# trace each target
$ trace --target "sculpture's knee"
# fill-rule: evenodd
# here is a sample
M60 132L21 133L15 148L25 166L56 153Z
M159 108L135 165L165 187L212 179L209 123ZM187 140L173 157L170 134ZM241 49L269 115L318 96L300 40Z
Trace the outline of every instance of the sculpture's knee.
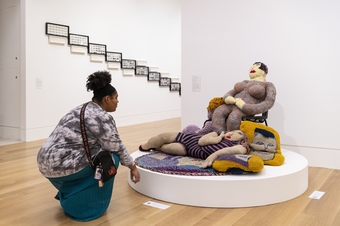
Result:
M164 132L166 133L162 133L158 135L158 139L162 141L163 144L170 143L174 142L176 137L179 134L176 132Z
M230 112L230 106L226 105L222 105L215 109L215 110L212 117L212 126L214 131L219 133L223 131L225 131L225 123L226 119L228 116Z
M240 127L242 119L242 116L244 116L244 113L238 110L235 110L230 113L228 118L227 121L227 131L238 130Z
M172 143L168 144L165 144L161 146L160 151L170 154L174 155L185 156L186 154L186 150L184 146L182 144L178 143Z
M164 144L175 142L174 141L178 133L176 132L169 132L165 133L162 133L150 138L147 142L148 143L142 144L142 148L146 150L149 149L155 149L159 148Z

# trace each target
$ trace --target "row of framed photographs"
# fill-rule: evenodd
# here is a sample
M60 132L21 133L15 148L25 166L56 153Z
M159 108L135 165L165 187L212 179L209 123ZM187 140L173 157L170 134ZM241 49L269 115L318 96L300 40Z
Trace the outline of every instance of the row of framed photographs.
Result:
M68 38L68 43L69 45L86 47L88 49L88 53L91 54L104 55L107 62L111 62L120 63L122 69L136 69L136 60L122 59L122 53L118 52L113 52L107 51L106 45L94 43L89 43L89 36L77 34L73 34L69 33L69 27L70 26L46 22L45 32L46 34L55 36L64 37ZM146 73L142 70L147 70L144 68L137 68L140 74L143 75Z
M65 25L58 24L52 23L47 22L45 26L45 32L47 35L51 35L55 36L64 37L68 39L68 43L69 45L86 47L88 49L88 53L90 54L105 55L107 63L108 62L114 62L121 63L122 61L122 53L116 52L108 52L106 46L106 45L94 43L90 43L89 40L89 36L69 33L69 26Z
M136 60L126 59L122 59L122 53L116 52L107 51L106 45L94 43L89 43L89 36L69 33L69 26L65 25L58 24L46 22L45 33L48 35L63 37L67 37L69 45L87 47L89 55L90 54L104 55L107 62L120 63L122 69L130 69L135 70L135 75L144 75L148 77L148 81L159 81L159 86L169 86L171 91L177 91L181 92L181 83L172 83L170 78L165 77L161 77L160 72L149 71L149 67L145 66L136 65Z
M170 91L177 91L181 92L181 83L175 82L171 82L171 78L165 77L159 77L160 73L158 72L151 72L148 76L148 81L159 81L159 86L169 86Z

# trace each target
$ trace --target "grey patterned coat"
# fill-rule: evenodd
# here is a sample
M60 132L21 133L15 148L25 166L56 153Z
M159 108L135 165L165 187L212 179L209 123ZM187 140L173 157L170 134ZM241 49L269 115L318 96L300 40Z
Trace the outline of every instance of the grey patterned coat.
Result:
M37 157L38 166L41 173L46 177L53 178L67 176L78 172L88 166L89 164L81 136L80 121L80 112L83 105L80 105L72 110L61 119L52 133L42 146ZM86 108L85 115L85 127L92 159L96 156L97 153L103 150L108 150L116 154L120 157L121 164L128 167L133 165L134 163L126 148L120 139L113 117L109 114L97 104L90 101Z

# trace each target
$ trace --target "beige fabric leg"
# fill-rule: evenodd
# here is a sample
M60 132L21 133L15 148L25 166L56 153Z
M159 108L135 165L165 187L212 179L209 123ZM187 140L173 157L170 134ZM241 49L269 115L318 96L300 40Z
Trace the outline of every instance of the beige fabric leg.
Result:
M174 142L175 139L178 134L178 132L169 132L165 133L162 133L156 136L152 137L145 143L141 145L144 150L153 149L157 149L161 148L162 145L167 144Z
M169 144L164 144L159 150L168 154L181 156L185 156L186 155L186 151L182 144L178 143L173 143Z

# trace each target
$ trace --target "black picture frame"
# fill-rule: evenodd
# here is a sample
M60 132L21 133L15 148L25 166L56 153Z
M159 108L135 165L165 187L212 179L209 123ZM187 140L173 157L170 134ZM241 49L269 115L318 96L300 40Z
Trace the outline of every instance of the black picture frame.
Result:
M94 43L89 43L88 48L88 53L91 54L102 55L106 55L106 45Z
M149 67L145 66L143 66L137 65L135 69L135 75L146 75L146 77L149 73Z
M160 72L149 71L147 79L149 80L147 81L159 81L160 79Z
M126 59L122 59L121 64L121 68L124 69L133 69L133 71L136 67L136 60Z
M122 59L122 53L118 52L106 52L106 61L109 62L121 63Z
M84 35L74 34L69 33L68 39L68 43L69 45L78 46L88 47L89 43L89 36Z
M171 82L171 78L165 77L161 77L159 81L159 86L170 86Z
M170 91L180 91L181 89L181 83L175 82L171 82L169 87Z
M65 25L52 23L46 22L45 27L45 32L47 35L51 35L55 36L64 37L68 38L69 36L69 26Z

